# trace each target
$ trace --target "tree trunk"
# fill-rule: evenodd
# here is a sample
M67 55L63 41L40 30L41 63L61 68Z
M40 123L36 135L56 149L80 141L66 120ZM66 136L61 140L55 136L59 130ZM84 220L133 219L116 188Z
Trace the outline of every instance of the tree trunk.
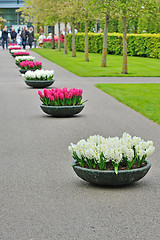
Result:
M60 52L60 21L58 21L58 52Z
M65 30L64 43L64 54L67 54L67 22L65 20Z
M106 13L105 20L104 34L103 41L103 45L102 56L102 60L101 67L106 67L107 65L107 48L108 34L109 19L109 15L110 14Z
M51 26L52 40L52 49L55 49L55 45L54 36L54 26L55 25Z
M122 70L122 74L128 74L127 69L127 20L126 16L124 16L122 17L123 27L123 63Z
M86 20L85 23L85 61L89 62L89 55L88 42L88 20Z
M72 18L72 57L76 57L76 53L75 42L75 27L74 18Z

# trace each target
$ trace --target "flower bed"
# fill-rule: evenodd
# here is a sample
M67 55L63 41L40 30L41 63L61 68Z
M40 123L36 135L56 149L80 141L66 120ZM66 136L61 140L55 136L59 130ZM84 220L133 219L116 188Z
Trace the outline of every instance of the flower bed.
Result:
M22 50L17 49L19 50L14 49L10 51L11 54L19 52L26 52L26 50L24 50L20 49Z
M82 101L82 94L83 90L81 89L77 89L73 88L69 90L66 89L68 88L59 89L61 88L57 88L53 89L48 89L50 90L44 89L43 93L40 91L38 91L39 97L40 95L40 100L42 101L44 105L49 106L72 106L80 105L84 104L80 101Z
M11 43L7 46L11 47L9 46L19 46L19 45L12 43Z
M20 62L20 64L19 65L21 69L28 70L35 70L43 68L42 67L42 62L34 61L26 61L28 60Z
M118 173L118 169L122 170L138 168L145 166L146 163L147 165L146 158L154 152L155 148L152 141L145 141L138 137L132 137L125 132L121 138L116 137L112 138L105 138L101 136L95 135L96 136L91 136L86 141L83 139L76 144L71 143L71 144L68 148L73 157L76 161L76 165L85 168L101 170L114 170L117 175Z
M27 71L24 76L26 80L30 80L43 81L48 81L52 80L54 75L54 71L53 70L49 71L50 70L45 70L41 69L43 70L37 70L33 72L34 71Z
M36 58L32 56L18 56L16 57L15 58L16 63L20 63L20 62L28 60L26 61L32 61Z
M18 46L14 45L16 46L10 46L8 47L9 51L14 50L22 49L21 48L21 47L17 45Z
M20 52L14 52L13 55L14 57L21 56L29 56L29 52L24 52L18 51Z
M52 39L43 39L43 48L52 48ZM59 47L58 46L58 37L55 36L54 38L55 42L55 48ZM63 48L64 46L64 40L61 36L60 41L60 47Z

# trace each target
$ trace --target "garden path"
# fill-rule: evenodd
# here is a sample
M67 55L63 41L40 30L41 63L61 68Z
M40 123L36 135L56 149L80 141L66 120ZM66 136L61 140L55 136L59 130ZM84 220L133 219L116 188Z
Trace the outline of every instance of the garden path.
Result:
M71 118L53 118L44 114L39 107L40 101L36 90L26 86L12 56L5 50L0 50L0 135L0 240L96 240L104 240L108 239L117 240L134 240L139 239L144 240L159 240L160 190L160 150L159 146L160 140L160 126L119 102L112 97L95 88L94 84L101 82L156 82L160 83L160 78L80 78L43 58L35 53L30 53L42 62L45 69L54 69L56 81L52 87L84 88L83 99L89 100L81 114ZM121 136L124 131L133 135L140 136L145 139L153 140L156 148L155 153L151 159L152 167L144 179L130 186L122 187L97 187L84 182L75 175L72 169L72 159L67 149L71 142L75 143L82 138L86 139L91 135L97 134L105 136Z

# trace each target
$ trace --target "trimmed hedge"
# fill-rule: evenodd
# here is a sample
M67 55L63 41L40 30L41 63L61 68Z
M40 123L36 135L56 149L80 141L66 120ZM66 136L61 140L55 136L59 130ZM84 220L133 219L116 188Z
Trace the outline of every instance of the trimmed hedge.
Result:
M137 56L155 58L160 58L160 34L128 34L127 36L128 48L128 55L133 56ZM109 33L108 36L108 53L110 54L121 55L123 50L123 35L118 33ZM92 53L102 53L103 43L103 33L89 33L89 52ZM85 34L83 33L77 33L76 35L75 33L76 45L76 51L84 52L85 46ZM68 34L67 37L67 41L68 47L71 51L72 49L72 34Z

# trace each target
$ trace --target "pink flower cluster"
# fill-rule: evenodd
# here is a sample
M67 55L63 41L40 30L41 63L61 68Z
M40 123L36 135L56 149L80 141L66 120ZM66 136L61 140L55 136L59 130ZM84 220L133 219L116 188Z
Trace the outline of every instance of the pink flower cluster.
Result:
M29 55L29 52L22 52L21 51L13 53L13 56L25 56Z
M42 67L42 62L34 61L26 61L28 60L20 62L20 64L19 64L22 70L23 69L32 70L41 69Z
M51 43L52 41L52 39L43 39L43 42L47 43ZM60 40L63 44L64 40L64 36L62 34L60 37ZM54 40L57 44L58 40L58 37L56 36L54 36Z
M50 89L46 90L48 89L44 88L43 93L40 91L38 91L38 93L42 102L46 105L52 106L53 105L61 106L68 105L77 105L81 104L82 95L83 91L82 89L77 89L73 88L69 90L66 89L68 88L59 89L61 88Z
M53 40L51 39L43 39L43 42L51 42Z
M13 47L15 46L9 48L10 52L12 50L17 50L22 48L20 47Z
M11 43L7 46L19 46L17 44Z

